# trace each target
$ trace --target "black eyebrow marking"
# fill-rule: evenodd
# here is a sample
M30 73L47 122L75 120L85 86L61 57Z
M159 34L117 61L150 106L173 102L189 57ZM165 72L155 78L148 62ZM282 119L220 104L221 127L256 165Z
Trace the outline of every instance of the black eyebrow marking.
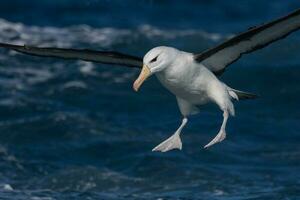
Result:
M151 63L156 61L158 57L158 54L157 56L153 58L150 62Z

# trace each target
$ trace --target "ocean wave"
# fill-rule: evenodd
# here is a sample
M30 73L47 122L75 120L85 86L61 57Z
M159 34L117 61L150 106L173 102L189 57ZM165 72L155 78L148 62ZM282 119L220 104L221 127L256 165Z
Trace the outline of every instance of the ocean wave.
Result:
M50 27L28 26L24 24L11 22L4 19L0 19L0 38L1 42L11 42L22 45L23 44L45 46L68 47L78 46L82 45L93 46L101 48L110 48L115 45L126 44L133 44L143 39L149 39L172 40L185 37L197 37L200 43L206 40L210 40L216 42L228 37L231 35L224 35L217 33L209 33L202 30L173 30L161 29L147 24L139 26L135 29L123 29L108 27L96 28L86 25L79 25L61 28L59 27Z

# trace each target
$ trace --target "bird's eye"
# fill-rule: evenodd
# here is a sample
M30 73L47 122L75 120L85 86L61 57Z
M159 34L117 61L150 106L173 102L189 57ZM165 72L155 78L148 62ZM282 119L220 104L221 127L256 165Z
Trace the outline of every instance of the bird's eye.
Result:
M158 56L154 57L150 62L151 63L155 62L157 60Z

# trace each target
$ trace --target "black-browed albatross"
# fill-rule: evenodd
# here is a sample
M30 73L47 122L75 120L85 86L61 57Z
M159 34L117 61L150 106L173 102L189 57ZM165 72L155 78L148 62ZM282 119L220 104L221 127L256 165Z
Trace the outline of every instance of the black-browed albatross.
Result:
M219 131L215 138L204 147L208 147L225 139L226 135L225 129L229 115L234 115L234 107L232 103L232 99L238 100L255 98L257 95L233 89L222 82L217 78L225 71L226 67L237 60L244 54L249 53L264 47L273 42L283 38L300 28L300 9L293 12L288 15L260 26L254 27L206 51L197 54L181 51L175 48L163 46L153 48L142 58L116 52L108 52L83 49L43 48L24 45L24 46L10 44L0 43L1 47L36 56L54 57L68 59L78 59L87 61L121 65L138 68L143 67L140 74L132 86L136 92L145 80L151 75L155 74L161 83L176 96L178 105L183 118L182 122L180 126L173 135L152 150L164 152L174 149L182 149L182 143L180 137L181 130L187 122L187 117L198 112L198 107L207 103L212 102L216 103L223 112L223 122Z

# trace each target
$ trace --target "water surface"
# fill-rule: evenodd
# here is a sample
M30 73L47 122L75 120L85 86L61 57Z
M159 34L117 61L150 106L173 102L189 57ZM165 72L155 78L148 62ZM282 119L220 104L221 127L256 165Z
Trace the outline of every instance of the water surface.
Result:
M138 70L79 61L66 61L57 59L32 57L0 49L0 199L59 199L201 199L226 199L230 200L251 199L300 199L300 193L300 112L299 108L300 90L299 84L300 70L300 33L295 33L286 39L242 59L232 65L221 79L232 87L259 94L262 98L252 101L235 102L236 117L229 120L227 131L228 136L225 141L206 150L202 149L217 133L222 120L222 114L215 105L203 108L200 114L192 117L183 132L183 150L164 153L152 153L151 149L172 134L179 125L181 118L174 96L165 90L154 77L145 83L139 94L132 91L132 83L138 74ZM13 0L0 3L0 41L18 44L111 50L116 50L142 56L150 49L159 45L166 45L193 52L200 52L247 28L285 14L300 7L300 3L296 0L282 1L220 1L145 1L64 0L60 1L44 0Z

